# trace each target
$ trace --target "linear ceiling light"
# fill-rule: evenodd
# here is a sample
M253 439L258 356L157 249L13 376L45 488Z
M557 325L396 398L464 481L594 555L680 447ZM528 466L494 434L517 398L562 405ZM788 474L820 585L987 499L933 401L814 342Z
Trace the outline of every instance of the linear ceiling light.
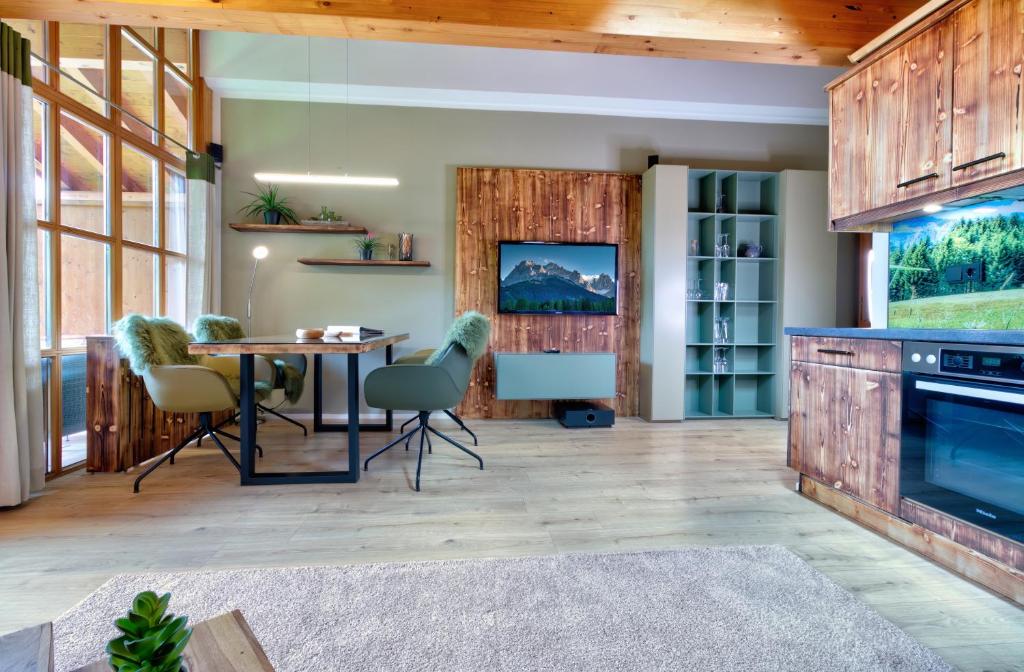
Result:
M382 187L399 187L399 179L391 177L376 177L312 174L312 109L311 86L311 37L307 37L307 173L256 172L253 178L260 182L353 186ZM346 93L345 108L344 131L346 154L351 156L351 146L349 142L349 92L350 76L349 72L350 56L349 48L350 40L346 40L345 61L345 89Z
M373 177L338 175L321 175L305 173L281 173L260 172L253 174L256 180L261 182L334 185L361 186L395 187L399 185L399 179L391 177Z

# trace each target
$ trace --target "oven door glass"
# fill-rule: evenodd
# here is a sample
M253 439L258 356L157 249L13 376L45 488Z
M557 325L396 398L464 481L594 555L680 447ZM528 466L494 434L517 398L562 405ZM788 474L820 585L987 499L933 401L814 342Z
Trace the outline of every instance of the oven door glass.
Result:
M1018 541L1024 541L1024 389L922 375L904 374L903 432L901 450L901 495Z

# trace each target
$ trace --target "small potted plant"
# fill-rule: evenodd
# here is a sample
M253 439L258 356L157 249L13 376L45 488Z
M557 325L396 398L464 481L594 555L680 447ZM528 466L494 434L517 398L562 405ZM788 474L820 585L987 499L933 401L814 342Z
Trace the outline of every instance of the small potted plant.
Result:
M280 188L276 185L271 184L264 186L258 186L257 193L243 192L253 197L252 201L240 210L245 216L254 218L262 216L265 224L280 224L282 220L289 223L297 224L297 217L295 211L290 207L288 198L280 196Z
M182 656L193 630L186 627L187 617L167 614L170 592L158 597L153 591L145 591L136 596L126 616L116 620L115 625L122 635L110 641L106 647L111 668L119 672L187 672Z
M373 252L381 246L380 241L375 238L373 233L367 233L366 235L356 239L354 243L361 259L366 260L372 260Z

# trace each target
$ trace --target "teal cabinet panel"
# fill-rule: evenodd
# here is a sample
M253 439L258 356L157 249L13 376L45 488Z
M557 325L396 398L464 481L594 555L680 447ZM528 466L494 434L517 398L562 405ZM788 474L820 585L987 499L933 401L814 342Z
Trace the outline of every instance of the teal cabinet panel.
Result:
M496 381L496 396L500 400L610 399L616 397L616 353L495 353Z

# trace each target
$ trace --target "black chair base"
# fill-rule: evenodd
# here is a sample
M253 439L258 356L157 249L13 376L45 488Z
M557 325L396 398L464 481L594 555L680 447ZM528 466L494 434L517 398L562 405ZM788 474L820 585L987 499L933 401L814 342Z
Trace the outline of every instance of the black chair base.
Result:
M264 406L261 402L256 404L258 409L275 416L287 422L300 428L303 432L304 437L308 436L308 431L305 425L295 420L280 413L276 409Z
M364 460L363 469L367 472L370 461L402 442L406 442L406 449L408 449L408 443L418 432L420 436L420 441L415 483L415 490L420 492L420 482L424 445L430 445L429 433L434 434L477 460L482 471L484 467L482 458L473 451L450 437L430 426L429 421L430 411L420 411L415 419L419 421L416 427L404 433ZM428 450L432 453L432 445ZM403 428L409 423L403 424Z
M473 440L473 445L478 447L478 439L475 433L469 429L461 418L450 410L446 409L443 412L450 418L459 425L462 430L470 434ZM418 419L417 417L413 417L404 422L400 427L400 431L404 431L405 427L412 422ZM408 440L406 443L406 450L408 450Z
M192 442L209 436L237 470L241 470L239 462L227 449L218 437L225 437L240 443L240 437L226 432L220 429L227 421L221 423L215 426L212 423L212 414L207 412L199 415L200 425L185 439L174 448L168 451L136 478L133 487L134 493L139 493L142 480L164 463L169 461L173 465L175 456ZM262 449L257 446L260 455L262 456Z

